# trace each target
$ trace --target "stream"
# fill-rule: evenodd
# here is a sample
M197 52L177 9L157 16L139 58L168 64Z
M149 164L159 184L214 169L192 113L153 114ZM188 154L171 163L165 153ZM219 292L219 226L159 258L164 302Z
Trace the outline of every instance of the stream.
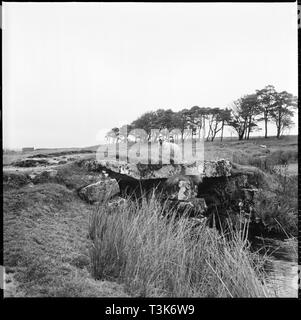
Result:
M264 254L268 254L268 259L265 265L265 269L267 276L267 284L269 288L277 297L296 298L298 297L298 275L297 252L297 242L294 243L290 240L281 240L265 238L257 238L253 246L260 250L260 253Z

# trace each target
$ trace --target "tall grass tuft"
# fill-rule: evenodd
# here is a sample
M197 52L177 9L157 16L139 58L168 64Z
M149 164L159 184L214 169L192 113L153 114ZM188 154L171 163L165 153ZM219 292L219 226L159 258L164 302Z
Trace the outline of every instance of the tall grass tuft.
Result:
M90 225L90 236L93 241L93 246L90 253L94 277L98 279L114 280L124 284L130 294L134 296L147 297L152 296L163 297L265 297L271 295L266 287L262 271L258 267L258 254L250 252L248 242L240 233L233 230L227 234L219 233L215 230L188 218L185 214L180 218L176 218L176 213L169 210L153 196L148 199L144 198L138 202L128 201L116 208L110 207L109 203L103 203L95 212L91 218Z

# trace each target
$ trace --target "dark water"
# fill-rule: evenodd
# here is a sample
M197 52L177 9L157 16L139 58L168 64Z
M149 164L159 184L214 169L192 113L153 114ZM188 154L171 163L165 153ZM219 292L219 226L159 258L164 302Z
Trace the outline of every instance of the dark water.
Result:
M297 251L297 244L295 240L294 244L291 240L283 240L257 238L253 245L254 248L260 249L260 254L267 254L268 258L265 267L267 277L266 281L269 288L277 297L298 297L298 276Z

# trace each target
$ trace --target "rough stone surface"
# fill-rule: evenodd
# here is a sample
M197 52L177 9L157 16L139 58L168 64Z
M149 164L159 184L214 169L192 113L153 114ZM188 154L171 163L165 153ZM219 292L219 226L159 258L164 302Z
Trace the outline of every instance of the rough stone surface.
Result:
M122 175L139 180L154 179L165 179L178 174L195 176L206 177L225 177L231 175L231 164L228 160L206 161L205 162L199 161L189 162L178 164L154 164L128 163L124 161L108 160L103 160L99 161L95 160L90 160L84 161L82 160L77 163L88 170L95 171L108 170L108 171Z
M104 179L89 185L83 188L79 191L79 196L84 200L90 203L93 203L105 200L105 199L109 199L116 195L120 192L119 186L116 180L114 179Z
M232 166L230 162L231 161L220 159L222 160L212 161L204 161L204 167L202 175L205 177L227 177L231 176L231 170Z
M170 199L183 200L187 200L191 198L193 198L197 195L196 191L196 187L191 178L186 176L180 175L176 175L167 179L164 184L165 188L165 193Z

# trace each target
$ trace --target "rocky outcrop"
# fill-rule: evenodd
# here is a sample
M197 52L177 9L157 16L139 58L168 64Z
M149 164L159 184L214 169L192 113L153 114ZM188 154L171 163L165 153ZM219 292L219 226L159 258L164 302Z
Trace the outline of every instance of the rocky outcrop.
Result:
M45 158L38 157L34 158L26 158L18 160L12 163L12 166L17 167L25 168L43 166L48 166L55 165L66 164L68 160L60 159Z
M24 158L26 159L21 159L16 161L12 163L12 166L19 167L29 167L44 166L49 164L49 163L48 159L44 158Z
M42 158L40 154L36 157L30 157L22 159L20 159L14 162L12 162L11 166L16 167L23 168L40 167L66 164L68 162L66 159L60 158L52 158L49 156L43 157Z
M109 179L103 179L95 183L89 185L81 189L80 189L78 193L81 198L89 203L91 203L100 202L104 200L109 199L119 194L120 192L119 186L116 180L108 178Z

